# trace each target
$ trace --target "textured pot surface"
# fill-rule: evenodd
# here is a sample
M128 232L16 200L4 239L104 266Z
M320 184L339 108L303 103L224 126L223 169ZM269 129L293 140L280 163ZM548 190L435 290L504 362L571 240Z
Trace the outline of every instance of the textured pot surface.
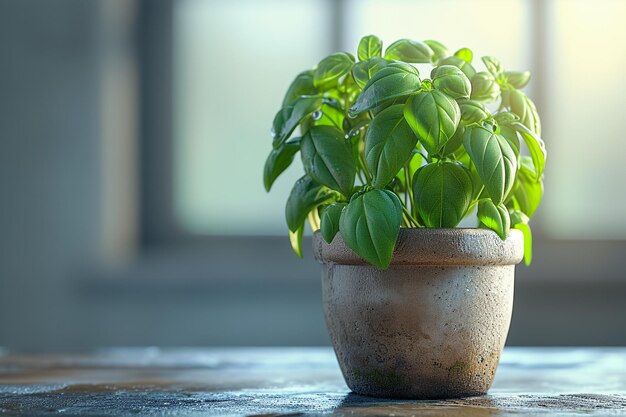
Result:
M491 231L478 229L401 229L391 266L384 271L368 264L346 247L339 234L330 245L325 243L318 231L313 237L315 257L323 264L322 281L325 317L334 349L347 384L355 393L380 397L413 398L448 398L485 394L492 384L509 327L513 300L514 266L523 258L523 235L513 229L505 242Z

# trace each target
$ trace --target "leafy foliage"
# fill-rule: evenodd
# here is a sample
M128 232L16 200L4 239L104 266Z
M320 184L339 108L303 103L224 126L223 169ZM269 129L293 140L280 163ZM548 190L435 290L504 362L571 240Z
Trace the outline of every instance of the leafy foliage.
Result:
M301 257L302 234L307 218L314 231L318 229L329 244L339 233L347 245L369 263L383 269L389 267L400 227L455 227L476 208L477 226L491 229L504 240L511 228L520 229L525 237L525 260L528 265L532 256L532 239L529 220L539 206L543 193L543 176L547 153L541 134L541 123L535 104L522 90L530 80L530 72L508 70L496 58L487 56L477 60L469 48L461 48L452 54L446 46L434 40L420 41L402 39L392 43L383 51L383 42L373 34L361 38L355 57L343 51L322 59L313 69L300 72L292 82L274 119L272 148L264 167L263 181L268 192L276 180L290 165L299 151L306 174L295 184L287 201L285 213L293 250ZM415 63L432 66L429 79L421 79ZM485 70L475 67L481 60Z

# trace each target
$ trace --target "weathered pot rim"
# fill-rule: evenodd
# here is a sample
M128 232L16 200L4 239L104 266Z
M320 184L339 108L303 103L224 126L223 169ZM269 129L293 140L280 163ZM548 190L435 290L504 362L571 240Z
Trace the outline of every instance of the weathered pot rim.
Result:
M507 239L503 241L495 232L486 229L468 228L401 228L390 266L413 265L485 266L498 265L513 265L519 263L523 257L523 235L519 230L511 229L508 234ZM346 245L339 232L330 244L325 242L318 230L313 236L313 246L315 259L323 263L331 263L347 265L369 265Z

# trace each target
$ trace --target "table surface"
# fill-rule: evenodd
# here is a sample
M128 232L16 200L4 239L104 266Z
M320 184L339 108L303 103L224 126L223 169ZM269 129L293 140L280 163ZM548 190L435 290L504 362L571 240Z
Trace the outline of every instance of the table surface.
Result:
M326 348L139 349L104 349L87 354L19 354L0 351L0 415L157 415L192 416L300 416L325 415L352 416L426 416L587 415L626 415L626 348L506 348L493 386L487 396L445 401L393 401L364 397L350 393L342 378L332 350Z

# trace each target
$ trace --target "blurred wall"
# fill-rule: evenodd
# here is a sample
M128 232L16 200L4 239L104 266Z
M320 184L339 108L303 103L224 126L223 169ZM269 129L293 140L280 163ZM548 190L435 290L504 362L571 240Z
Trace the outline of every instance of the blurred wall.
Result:
M239 239L217 237L199 242L169 242L149 247L137 246L137 194L136 161L137 75L133 30L135 2L68 0L43 1L3 0L0 4L0 346L33 349L77 349L103 345L305 345L328 344L320 303L319 269L308 251L303 262L291 256L287 237ZM517 296L509 344L626 344L624 299L626 290L620 275L624 243L601 244L537 242L533 268L518 267ZM604 259L605 270L586 269L586 259ZM273 257L261 257L256 249L263 245ZM243 279L238 270L257 279Z
M98 3L93 1L61 0L54 1L0 1L0 313L0 345L29 347L64 345L77 336L69 325L76 313L70 308L72 301L67 289L73 274L80 265L98 257L102 233L100 221L102 201L101 161L101 129L98 62Z

